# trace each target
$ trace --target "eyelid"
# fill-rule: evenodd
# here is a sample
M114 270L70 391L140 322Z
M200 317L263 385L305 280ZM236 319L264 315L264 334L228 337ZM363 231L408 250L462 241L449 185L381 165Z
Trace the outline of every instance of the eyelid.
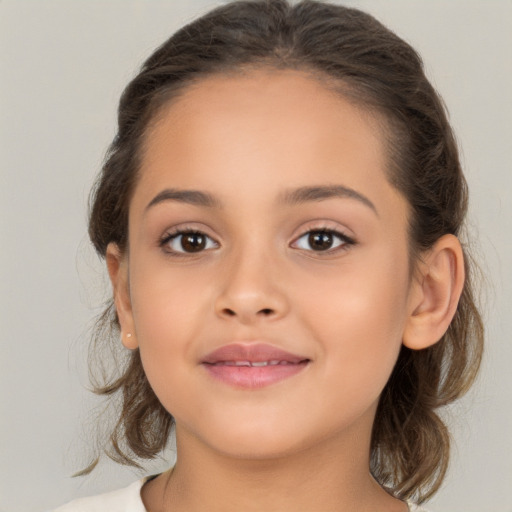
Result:
M357 244L357 240L352 235L348 235L345 229L336 224L334 227L333 223L324 221L321 223L316 222L310 223L301 229L300 233L294 236L292 242L290 243L290 247L300 249L300 250L320 256L325 255L332 255L340 251L347 250L348 248ZM306 249L294 246L300 239L314 232L323 232L331 234L343 242L335 247L322 251L320 250L316 251L312 249Z
M352 230L338 222L332 220L319 218L301 224L300 228L295 230L292 236L293 240L297 239L299 237L312 231L321 231L332 232L355 242L356 238Z
M219 243L216 238L216 237L211 234L212 230L209 226L201 222L183 222L169 227L163 230L163 234L159 237L158 242L160 243L162 240L167 239L175 235L191 233L197 233L202 234L210 238L216 242Z
M199 234L205 237L214 243L217 249L220 245L219 242L203 230L196 227L188 226L179 226L166 230L164 234L159 238L158 243L159 247L165 252L170 255L179 257L184 256L191 256L198 255L206 251L210 251L213 247L206 248L200 251L194 252L181 251L169 248L169 242L183 235L192 234Z
M325 221L321 223L314 221L302 227L299 233L293 237L290 247L295 248L321 256L324 255L331 255L339 251L345 250L358 243L353 236L347 234L345 229L339 226L337 223ZM166 253L173 256L191 256L198 255L211 250L215 248L219 248L221 244L212 236L207 233L208 229L203 229L190 225L179 225L165 231L163 235L158 240L158 246ZM307 249L294 246L300 239L314 232L323 232L328 233L339 239L342 242L333 248L322 250ZM196 252L190 252L173 249L169 247L169 242L174 239L187 234L199 234L207 238L216 247L208 247Z
M342 243L338 245L333 248L322 251L315 251L311 248L311 252L324 253L331 253L335 251L340 247L348 245L353 245L354 241L342 233L331 229L313 229L308 231L302 235L296 238L293 243L296 244L298 241L312 233L318 232L319 233L326 233L330 234L334 237L338 238ZM302 248L304 250L308 250L303 248Z

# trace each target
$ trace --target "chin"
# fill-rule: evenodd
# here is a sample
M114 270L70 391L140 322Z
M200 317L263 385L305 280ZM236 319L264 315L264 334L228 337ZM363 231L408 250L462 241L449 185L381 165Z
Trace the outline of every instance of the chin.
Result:
M278 439L269 440L258 438L257 439L247 440L245 439L240 441L217 445L216 449L225 456L230 458L242 460L263 461L274 460L288 456L301 450L303 446L302 443L293 444L289 439L282 442Z
M307 438L305 428L298 422L283 424L282 420L277 424L264 419L257 421L235 421L227 425L225 423L215 426L211 424L203 440L212 449L228 457L247 460L273 460L293 454L305 449L312 440Z

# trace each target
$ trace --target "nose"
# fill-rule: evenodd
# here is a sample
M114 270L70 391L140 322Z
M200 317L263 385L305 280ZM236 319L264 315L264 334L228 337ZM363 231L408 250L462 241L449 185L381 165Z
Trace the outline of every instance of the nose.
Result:
M276 262L267 256L253 252L249 254L240 255L228 263L222 273L221 284L215 304L216 314L222 318L236 320L242 324L248 325L255 324L263 320L272 321L278 320L287 314L289 308L289 304L285 293L283 279L280 280Z

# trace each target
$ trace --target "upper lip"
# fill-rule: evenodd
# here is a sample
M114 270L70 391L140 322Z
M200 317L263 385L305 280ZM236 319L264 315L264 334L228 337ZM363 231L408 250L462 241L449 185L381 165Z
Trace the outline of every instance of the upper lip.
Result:
M285 361L291 363L299 363L309 359L304 356L288 352L282 349L266 343L243 343L237 342L225 345L209 353L202 359L202 363L212 364L222 362L228 362L245 361L254 362L277 361Z

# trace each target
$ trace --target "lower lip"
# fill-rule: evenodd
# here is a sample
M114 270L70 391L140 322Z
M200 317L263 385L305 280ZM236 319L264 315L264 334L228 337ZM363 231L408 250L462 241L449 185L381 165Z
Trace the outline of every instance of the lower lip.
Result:
M234 387L249 389L256 389L265 387L276 383L298 374L306 368L308 361L295 364L281 365L271 365L262 367L234 366L203 364L203 366L212 377Z

